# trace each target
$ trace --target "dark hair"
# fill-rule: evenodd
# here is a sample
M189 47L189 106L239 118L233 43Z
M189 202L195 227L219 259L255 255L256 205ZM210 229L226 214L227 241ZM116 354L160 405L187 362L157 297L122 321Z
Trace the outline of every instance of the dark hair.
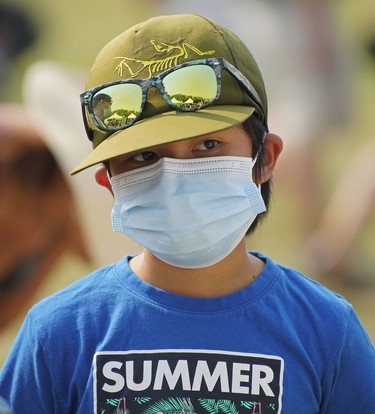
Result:
M256 163L254 167L255 180L261 177L265 165L264 148L264 140L268 131L255 113L245 121L243 122L242 126L251 137L253 145L252 154L253 158L258 155ZM272 181L271 178L261 185L261 192L267 211L258 215L246 233L248 235L253 232L259 223L266 217L271 197Z
M103 93L101 93L93 97L92 104L94 108L101 100L104 100L106 102L111 102L112 100L111 96L108 95Z

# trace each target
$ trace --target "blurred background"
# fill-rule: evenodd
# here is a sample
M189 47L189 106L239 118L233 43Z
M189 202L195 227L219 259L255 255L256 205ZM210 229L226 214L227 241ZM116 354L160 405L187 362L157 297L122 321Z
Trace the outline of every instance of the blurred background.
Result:
M269 96L270 128L284 139L284 149L274 180L273 200L269 216L248 243L249 249L261 251L280 263L297 268L312 278L342 294L353 304L371 337L375 341L375 118L375 8L372 0L357 2L350 0L191 0L187 3L180 0L109 0L105 2L44 0L1 0L0 5L0 361L0 366L28 309L37 301L100 266L113 262L125 254L138 251L139 247L124 236L112 233L110 219L111 195L94 183L94 168L70 178L68 173L90 149L80 118L79 93L85 89L85 77L98 51L112 38L132 25L158 14L192 12L206 15L232 29L247 44L257 60L264 76Z

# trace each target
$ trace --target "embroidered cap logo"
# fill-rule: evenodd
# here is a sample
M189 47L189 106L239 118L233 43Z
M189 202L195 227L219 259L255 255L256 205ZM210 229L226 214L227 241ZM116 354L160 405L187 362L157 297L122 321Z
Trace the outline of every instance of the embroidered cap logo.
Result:
M120 63L116 66L115 71L119 77L123 77L123 72L124 68L127 68L132 78L137 78L143 71L148 71L148 76L149 78L162 71L173 67L179 64L179 59L183 58L187 59L189 56L188 48L199 56L213 55L216 50L211 50L203 52L189 43L183 42L181 46L176 46L164 43L158 43L154 40L149 41L158 53L169 53L172 51L176 51L177 53L159 60L142 60L126 57L116 57L112 59L121 59ZM131 62L140 68L133 70L129 64Z

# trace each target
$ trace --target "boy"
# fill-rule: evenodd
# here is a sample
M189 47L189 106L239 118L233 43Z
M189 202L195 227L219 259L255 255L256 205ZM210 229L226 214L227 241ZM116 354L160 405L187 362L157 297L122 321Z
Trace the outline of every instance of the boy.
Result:
M245 234L254 230L269 201L271 176L282 147L281 138L268 132L266 94L260 72L251 54L234 34L211 20L195 15L160 16L129 29L109 43L97 57L88 80L88 90L81 95L84 121L94 150L72 173L103 162L96 173L96 180L114 193L113 228L132 237L144 247L142 253L101 269L34 307L29 314L3 370L0 382L0 394L9 399L16 413L27 407L29 413L239 413L336 414L351 409L359 413L375 411L375 351L351 307L346 301L295 271L276 264L259 253L247 253L245 243ZM93 99L102 92L112 97L112 110L120 120L120 126L100 125L93 114Z

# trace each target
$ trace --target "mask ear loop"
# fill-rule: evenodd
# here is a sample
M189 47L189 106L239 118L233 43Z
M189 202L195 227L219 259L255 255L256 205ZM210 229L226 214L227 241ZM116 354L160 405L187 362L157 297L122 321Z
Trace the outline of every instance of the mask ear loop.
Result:
M252 167L253 169L255 165L259 156L260 152L262 151L267 134L267 132L264 132L264 134L262 138L261 143L256 153L252 163Z
M267 136L267 132L264 132L264 134L262 138L261 143L256 153L252 163L252 169L253 169L258 159L259 155L262 150L264 146L265 140ZM259 183L258 185L258 189L261 193L261 183Z

